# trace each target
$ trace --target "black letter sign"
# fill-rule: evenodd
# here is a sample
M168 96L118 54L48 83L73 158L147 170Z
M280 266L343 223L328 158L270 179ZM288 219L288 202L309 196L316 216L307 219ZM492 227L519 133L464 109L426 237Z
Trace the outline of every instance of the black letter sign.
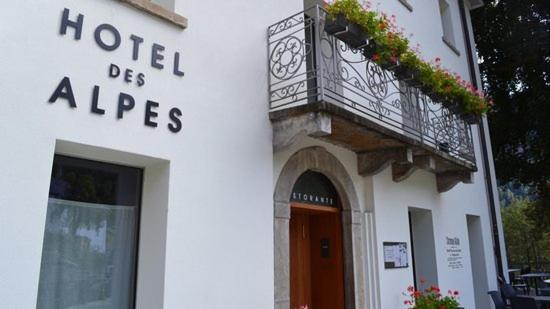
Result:
M133 97L129 95L124 93L120 93L118 103L118 105L117 118L122 120L124 111L129 111L133 109L135 105L135 101ZM126 105L125 102L129 102Z
M168 126L169 130L174 133L178 133L181 130L182 126L181 120L179 118L182 114L181 110L177 108L172 108L169 112L169 117L172 121L174 123L169 123Z
M82 29L84 16L82 14L78 14L76 23L75 21L73 21L69 20L69 9L65 8L63 12L61 23L60 32L60 34L65 35L66 35L67 29L68 26L73 27L75 30L74 39L76 40L80 40L81 38Z
M97 114L101 115L105 114L105 110L100 108L98 104L99 104L99 93L100 87L96 85L95 85L93 89L92 97L91 112Z
M159 107L159 103L152 101L148 100L146 103L145 114L145 124L146 126L157 127L157 123L151 120L152 118L156 118L158 115L158 113L154 111L153 112L153 108L157 108Z
M173 71L174 75L179 76L184 76L184 72L179 69L180 63L180 53L178 52L177 51L174 55L174 67Z
M134 60L138 60L139 54L139 44L141 44L144 40L144 39L138 36L132 34L130 37L130 38L133 42L133 48L132 59Z
M112 63L109 67L109 77L116 78L120 75L120 69L117 65L113 64Z
M49 103L53 103L59 98L63 98L67 100L68 101L71 108L75 108L77 107L72 89L71 83L69 78L68 77L64 77L57 87L52 95L49 100Z
M151 65L156 68L159 69L163 69L163 64L158 61L160 61L164 59L164 57L160 52L164 51L165 47L161 45L154 43L152 47L152 52Z
M94 33L95 40L98 45L103 49L107 51L112 51L116 49L120 46L121 42L121 38L120 34L117 29L113 26L109 24L100 24L96 29ZM109 45L104 42L101 36L101 33L105 30L111 32L114 37L114 41L112 45Z

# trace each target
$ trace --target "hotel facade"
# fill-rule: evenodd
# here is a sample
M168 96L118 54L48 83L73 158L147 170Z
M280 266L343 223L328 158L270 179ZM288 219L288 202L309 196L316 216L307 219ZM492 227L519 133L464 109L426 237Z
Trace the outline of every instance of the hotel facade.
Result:
M0 154L0 292L2 308L141 308L273 308L382 309L405 308L403 294L410 284L420 289L433 285L459 291L462 308L491 308L487 291L497 289L497 276L507 274L507 269L495 177L486 118L473 122L433 101L422 89L413 87L365 57L365 46L351 47L325 31L327 17L322 1L308 0L219 1L209 0L21 0L0 3L0 68L0 140L3 150ZM387 0L371 4L371 9L393 16L428 61L439 57L443 66L476 84L480 83L469 12L484 4L478 0Z

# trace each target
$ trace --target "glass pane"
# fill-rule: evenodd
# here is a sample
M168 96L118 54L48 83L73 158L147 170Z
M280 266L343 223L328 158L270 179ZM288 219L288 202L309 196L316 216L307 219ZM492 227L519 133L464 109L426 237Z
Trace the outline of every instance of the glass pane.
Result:
M325 206L338 207L338 195L336 190L331 181L324 175L320 173L312 171L305 171L297 180L293 188L290 200L295 202L320 205Z
M121 197L121 187L126 194L139 192L140 172L136 173L139 179L133 179L134 187L119 183L121 179L132 179L117 168L108 168L106 173L91 166L100 163L69 158L69 165L64 159L55 161L48 205L39 285L37 309L115 309L133 308L135 283L136 246L139 205L122 205L114 204L119 200L127 202L133 198ZM61 196L75 200L55 198ZM119 167L123 169L131 169L126 167ZM97 203L101 201L110 203Z
M50 197L61 199L103 204L135 206L139 204L141 177L141 170L136 168L97 162L62 156L56 156L54 161L50 186Z

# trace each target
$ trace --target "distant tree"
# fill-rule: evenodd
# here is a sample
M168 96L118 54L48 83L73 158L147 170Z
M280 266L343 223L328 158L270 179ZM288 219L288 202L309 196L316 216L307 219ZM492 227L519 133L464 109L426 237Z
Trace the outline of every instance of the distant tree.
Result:
M535 187L546 208L550 208L550 0L494 0L487 1L485 6L472 12L472 19L478 53L481 61L480 68L485 91L495 100L495 106L489 114L489 119L497 172L500 183L514 182Z
M550 233L537 228L537 223L532 217L532 212L537 210L534 202L524 199L514 199L508 207L502 209L502 218L507 249L509 265L513 267L520 267L529 266L533 269L545 269L549 272L550 262Z

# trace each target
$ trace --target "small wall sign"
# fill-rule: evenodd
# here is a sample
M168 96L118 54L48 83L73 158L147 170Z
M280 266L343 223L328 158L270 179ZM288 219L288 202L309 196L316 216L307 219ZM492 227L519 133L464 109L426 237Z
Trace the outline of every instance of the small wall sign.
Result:
M408 259L407 242L383 242L384 260L384 265L386 269L403 268L408 268Z
M457 237L446 237L446 245L447 263L449 268L455 270L459 269L463 269L463 257L460 239Z

